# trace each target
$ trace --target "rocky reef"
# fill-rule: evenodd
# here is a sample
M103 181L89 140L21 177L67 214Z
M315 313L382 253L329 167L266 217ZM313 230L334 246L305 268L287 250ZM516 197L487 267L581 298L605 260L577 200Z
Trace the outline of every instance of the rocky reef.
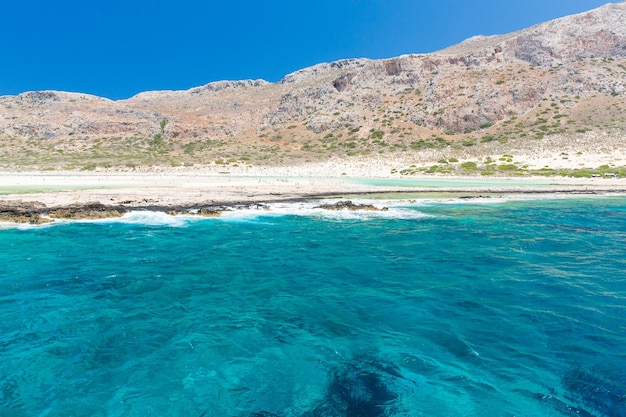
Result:
M117 205L108 205L98 202L50 207L38 201L33 202L17 200L14 201L0 201L0 222L6 222L37 225L49 223L58 220L94 220L114 218L118 218L132 211L151 211L162 212L172 216L179 215L205 217L209 218L221 216L224 212L249 209L260 210L270 210L266 204L258 203L236 203L224 205L169 205L165 206L153 205L136 205L132 199Z
M338 211L342 210L355 211L385 211L389 210L385 207L380 209L371 204L356 204L349 200L339 201L335 203L329 204L323 204L313 207L315 208Z
M8 201L10 202L0 202L0 222L9 222L27 224L43 224L52 222L56 219L81 220L90 220L120 217L129 210L122 206L109 206L99 203L91 203L80 205L74 205L63 207L48 207L42 203L36 202Z

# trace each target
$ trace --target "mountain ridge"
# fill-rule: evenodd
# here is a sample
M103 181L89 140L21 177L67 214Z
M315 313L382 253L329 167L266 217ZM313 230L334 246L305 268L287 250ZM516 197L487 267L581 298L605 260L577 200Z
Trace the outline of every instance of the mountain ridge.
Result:
M40 91L0 97L0 163L9 166L71 167L78 162L97 165L212 164L218 162L267 164L300 163L340 156L348 157L386 154L412 155L417 162L431 163L425 155L455 154L486 155L512 144L529 147L533 139L564 137L564 141L583 140L586 131L620 136L626 126L622 114L626 86L626 2L608 4L594 10L545 22L509 34L471 37L458 44L427 54L408 54L381 60L358 58L322 63L292 72L276 83L260 80L218 81L184 90L142 92L130 98L116 101L86 94L51 91ZM600 108L606 103L614 105L613 109Z

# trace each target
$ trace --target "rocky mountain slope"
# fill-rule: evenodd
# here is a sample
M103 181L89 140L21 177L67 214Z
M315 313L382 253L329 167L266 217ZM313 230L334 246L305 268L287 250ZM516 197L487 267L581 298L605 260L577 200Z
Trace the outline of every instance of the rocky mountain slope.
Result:
M506 35L474 37L436 53L403 56L383 60L351 59L316 65L285 76L278 84L261 80L221 81L184 91L144 92L126 100L115 101L83 94L43 91L0 97L0 163L8 168L72 169L102 166L250 164L295 164L338 158L358 157L397 158L418 168L438 161L473 160L479 163L485 158L522 153L543 157L571 152L601 151L612 155L626 150L623 139L626 126L626 2L612 3L585 13L561 18Z

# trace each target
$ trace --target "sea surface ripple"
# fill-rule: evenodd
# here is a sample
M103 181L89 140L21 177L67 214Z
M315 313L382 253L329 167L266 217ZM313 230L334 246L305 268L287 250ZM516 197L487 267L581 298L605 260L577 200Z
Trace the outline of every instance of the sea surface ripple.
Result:
M244 417L389 416L626 416L626 197L553 200L481 202L402 202L383 213L330 213L310 208L277 207L271 212L233 214L220 219L175 218L150 212L131 214L121 221L68 222L51 226L0 229L0 416L240 416Z

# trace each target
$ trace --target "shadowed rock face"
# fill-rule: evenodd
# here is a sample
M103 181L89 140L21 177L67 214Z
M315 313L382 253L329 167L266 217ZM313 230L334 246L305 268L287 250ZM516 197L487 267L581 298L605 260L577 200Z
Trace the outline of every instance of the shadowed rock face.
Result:
M166 140L174 153L186 151L192 156L204 146L242 148L264 147L295 151L313 141L323 141L329 133L345 142L351 134L354 142L340 146L355 146L372 131L383 131L387 145L402 142L404 135L427 137L448 132L463 134L538 110L544 100L578 97L582 107L580 119L601 109L598 103L587 109L584 102L599 94L618 98L626 96L626 2L607 5L586 13L561 18L506 35L473 37L459 44L431 54L407 55L384 60L350 59L316 65L287 75L278 84L260 80L220 81L183 91L158 91L141 93L127 100L113 101L84 94L44 91L0 97L0 146L10 138L44 140L57 151L69 152L95 146L106 147L112 138L136 138L137 152L155 153L154 135ZM344 148L328 146L330 153ZM62 145L52 141L65 139Z

